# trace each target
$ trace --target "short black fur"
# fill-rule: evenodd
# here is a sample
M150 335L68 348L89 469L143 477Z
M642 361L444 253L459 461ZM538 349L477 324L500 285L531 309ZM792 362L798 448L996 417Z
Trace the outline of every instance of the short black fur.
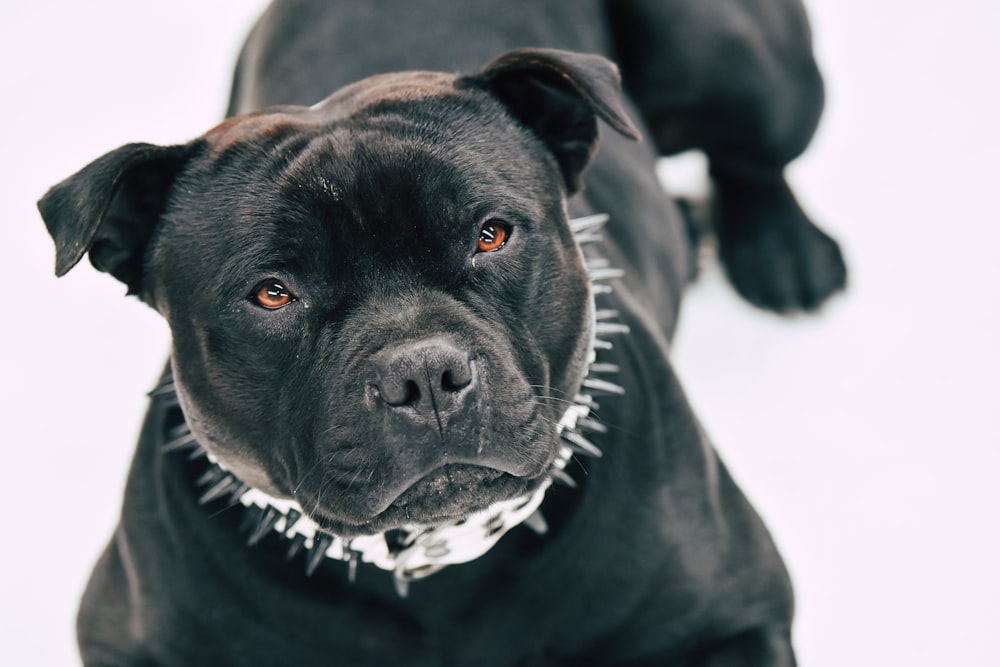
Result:
M804 148L817 124L823 94L802 9L796 0L563 2L390 2L378 11L370 4L279 0L267 10L244 46L234 80L229 120L183 146L126 145L55 186L38 204L57 250L57 274L63 275L85 255L166 317L171 329L170 391L154 393L127 484L121 521L87 588L77 626L86 665L339 665L490 666L791 665L792 585L767 531L719 461L679 388L667 354L694 256L682 217L655 177L657 155L695 147L708 152L715 186L714 221L722 260L734 285L753 303L778 311L815 309L846 282L840 250L803 214L781 171ZM630 334L597 345L625 395L599 394L592 424L603 458L574 458L567 469L578 488L551 488L543 505L548 535L516 528L483 557L418 581L403 599L387 574L362 563L352 584L348 564L317 558L307 569L287 563L288 539L263 530L224 494L205 500L204 461L189 459L170 444L187 431L239 480L272 496L293 498L325 531L346 537L450 521L544 485L562 445L555 425L580 391L589 360L595 316L587 265L604 260L626 272L595 305L615 312ZM611 215L599 248L578 246L568 219L595 213ZM253 297L260 285L276 283L295 297L278 309L263 308ZM486 224L503 226L510 236L500 250L480 252L476 240ZM618 71L607 58L620 61L626 96L618 92Z

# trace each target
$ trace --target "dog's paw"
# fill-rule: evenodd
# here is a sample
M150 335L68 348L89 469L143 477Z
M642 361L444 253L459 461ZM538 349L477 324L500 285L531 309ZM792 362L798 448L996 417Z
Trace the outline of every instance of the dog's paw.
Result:
M833 294L845 288L847 277L846 265L838 243L809 220L784 182L777 192L753 193L746 191L728 200L722 192L717 202L716 223L719 257L730 282L743 297L756 306L780 313L816 310Z

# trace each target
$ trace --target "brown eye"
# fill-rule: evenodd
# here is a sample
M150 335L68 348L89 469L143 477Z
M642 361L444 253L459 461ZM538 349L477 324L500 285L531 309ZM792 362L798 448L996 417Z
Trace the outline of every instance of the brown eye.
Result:
M492 252L498 250L504 246L510 234L510 228L505 224L498 222L490 221L481 226L477 249L478 252Z
M251 296L251 300L266 309L278 309L290 303L295 300L294 296L284 285L274 280L267 280L257 286Z

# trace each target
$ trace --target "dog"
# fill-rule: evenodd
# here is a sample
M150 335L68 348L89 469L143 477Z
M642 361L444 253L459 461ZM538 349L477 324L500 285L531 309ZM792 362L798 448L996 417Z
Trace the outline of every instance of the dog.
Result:
M694 228L654 175L657 156L697 147L707 154L713 183L711 222L722 264L735 288L754 304L779 312L816 309L846 282L839 246L804 215L781 172L813 136L824 98L804 12L796 0L560 2L451 1L363 3L277 0L254 27L238 59L227 120L183 145L127 144L54 186L38 204L56 248L56 274L68 273L84 256L167 319L173 340L169 363L150 403L126 487L121 521L87 585L78 620L79 647L86 665L408 665L413 666L792 665L793 587L769 534L714 452L677 383L668 355L682 293L695 268Z

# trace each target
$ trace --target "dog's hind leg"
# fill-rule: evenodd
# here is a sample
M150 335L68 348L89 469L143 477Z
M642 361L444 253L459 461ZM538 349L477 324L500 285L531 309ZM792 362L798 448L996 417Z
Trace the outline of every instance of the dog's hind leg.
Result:
M784 178L784 167L805 149L817 126L823 104L823 83L812 56L810 30L799 0L620 0L607 5L625 85L641 111L659 151L665 155L696 148L707 153L714 185L712 221L718 240L720 258L734 287L753 304L779 312L814 309L846 284L846 271L839 246L807 218Z

